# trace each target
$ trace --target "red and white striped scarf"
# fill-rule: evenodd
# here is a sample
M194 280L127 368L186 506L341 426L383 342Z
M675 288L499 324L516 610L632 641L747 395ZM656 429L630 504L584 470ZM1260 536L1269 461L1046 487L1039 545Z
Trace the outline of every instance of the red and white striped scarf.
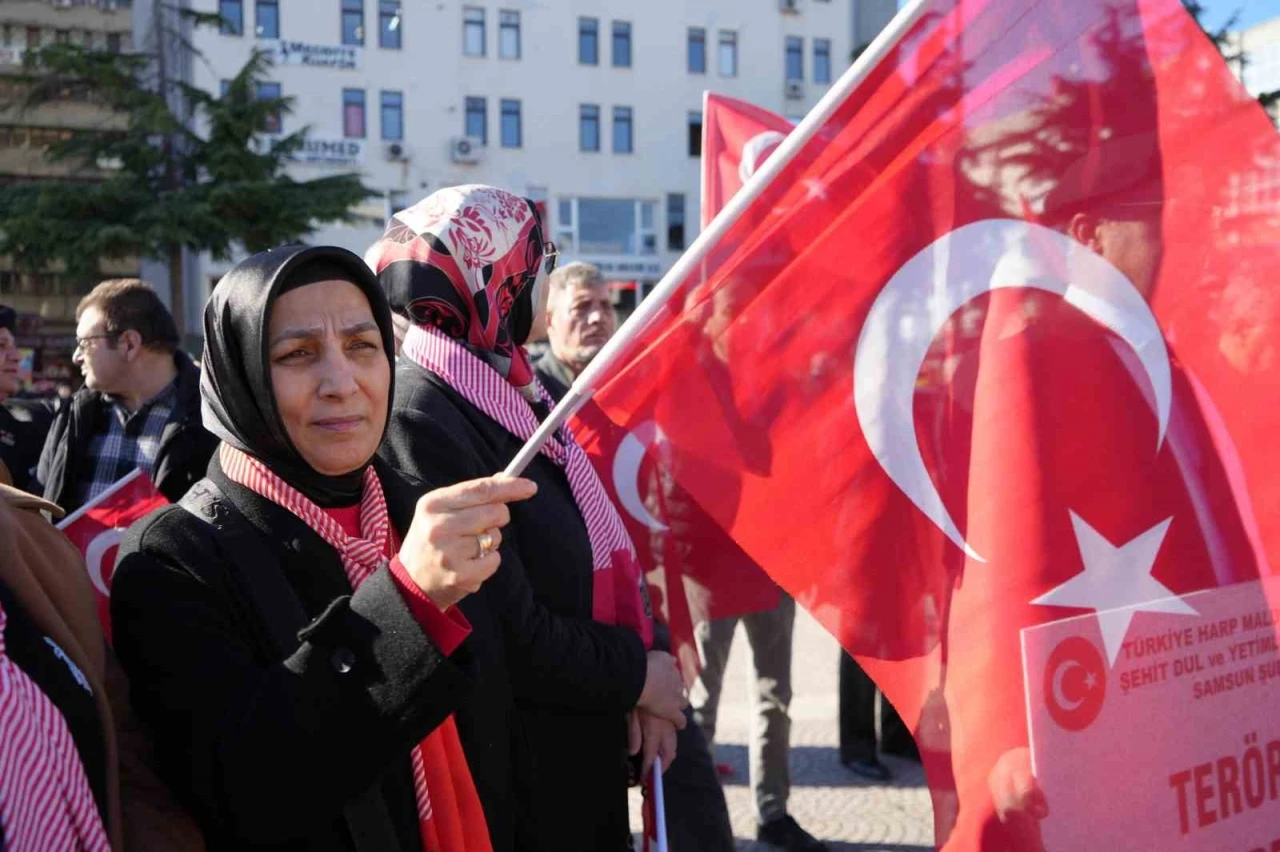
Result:
M342 565L353 590L393 556L393 547L391 527L383 488L372 466L366 468L360 511L360 539L347 535L339 523L311 500L289 485L257 459L223 442L220 448L220 463L228 478L291 512L305 523L340 554ZM411 751L412 772L423 838L429 836L428 825L432 818L432 807L427 785L422 745Z
M86 850L110 852L109 840L68 726L60 711L20 667L7 656L4 635L8 615L0 606L0 847L7 852L36 852L40 850Z
M564 470L575 501L585 523L593 555L593 618L600 622L630 627L639 632L647 648L652 644L653 626L636 552L621 519L588 458L566 427L560 429L539 450ZM434 328L415 325L407 332L401 353L425 369L437 374L472 404L523 442L531 437L539 425L536 414L518 388L467 349ZM540 399L551 406L551 399L535 377L533 384Z

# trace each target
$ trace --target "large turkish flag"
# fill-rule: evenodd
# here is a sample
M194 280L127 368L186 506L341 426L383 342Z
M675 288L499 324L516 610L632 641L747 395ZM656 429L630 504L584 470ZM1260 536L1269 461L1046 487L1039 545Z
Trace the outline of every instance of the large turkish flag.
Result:
M1020 642L1025 629L1087 615L1099 668L1084 680L1082 657L1069 660L1052 684L1061 710L1088 705L1098 675L1117 675L1140 631L1199 611L1187 594L1268 576L1280 547L1280 405L1280 295L1273 286L1280 252L1280 150L1275 130L1177 0L931 0L923 13L750 204L655 316L627 343L587 413L626 436L657 486L627 496L661 525L661 496L676 487L859 657L916 732L933 795L938 844L950 849L1037 848L1038 839L995 803L1007 769L1028 746L1028 701ZM1259 846L1223 819L1193 849ZM1233 742L1256 733L1280 741L1260 704L1255 730L1231 731ZM1128 837L1099 838L1105 848L1143 848L1139 824ZM1151 725L1165 731L1180 709L1173 703ZM1135 772L1134 766L1085 768L1088 773Z

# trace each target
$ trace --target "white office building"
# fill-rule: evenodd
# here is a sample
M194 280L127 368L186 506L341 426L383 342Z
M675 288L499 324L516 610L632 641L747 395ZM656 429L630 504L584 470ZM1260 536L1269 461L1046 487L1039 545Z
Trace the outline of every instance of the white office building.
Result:
M201 29L192 38L201 55L190 66L194 83L213 92L238 71L256 47L271 51L276 60L270 90L296 99L293 113L280 118L284 133L308 126L311 140L293 170L298 179L356 169L381 198L362 206L358 224L324 227L307 240L339 244L361 253L380 234L387 215L445 185L478 182L502 186L545 203L550 226L564 258L594 261L625 292L630 281L642 288L658 280L697 232L701 103L704 89L740 98L795 119L802 117L850 63L853 50L868 43L896 11L896 0L439 0L189 0L193 9L220 13L231 25L223 32ZM198 308L229 263L204 259L188 272L187 326L198 329Z

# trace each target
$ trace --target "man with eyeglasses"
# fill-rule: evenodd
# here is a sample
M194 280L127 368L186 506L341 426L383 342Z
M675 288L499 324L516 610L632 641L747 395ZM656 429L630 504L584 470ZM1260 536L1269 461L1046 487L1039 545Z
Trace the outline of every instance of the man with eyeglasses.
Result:
M115 279L100 283L77 306L77 346L73 359L85 376L85 386L57 413L41 454L37 475L44 497L69 513L95 499L135 468L143 467L166 498L176 503L193 483L202 478L217 441L201 424L198 368L179 347L178 334L172 316L149 285L135 279Z
M52 406L41 400L19 400L13 398L19 389L19 367L22 356L15 337L17 314L12 307L0 305L0 464L4 469L0 474L0 481L5 481L24 491L31 489L31 481L52 416Z

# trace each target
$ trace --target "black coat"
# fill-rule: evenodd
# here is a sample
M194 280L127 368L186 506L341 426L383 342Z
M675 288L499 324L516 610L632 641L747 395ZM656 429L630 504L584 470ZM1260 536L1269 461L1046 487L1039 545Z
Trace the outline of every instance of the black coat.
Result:
M200 820L212 851L250 849L421 852L409 750L464 702L475 680L470 637L447 659L422 631L384 566L352 593L337 552L293 514L225 478L215 458L187 500L210 507L205 513L221 530L181 506L162 507L131 528L121 546L112 591L113 644L128 674L136 710L154 738L163 774ZM504 770L487 763L507 751L464 740L473 776L483 797ZM381 471L394 526L403 532L416 497L391 472ZM493 718L479 720L487 730L503 730L502 689L498 688ZM493 633L481 618L477 633Z
M50 430L54 410L49 401L9 399L0 406L0 459L10 471L13 486L30 493L33 487L32 482L45 440Z
M500 625L505 666L516 703L512 738L513 784L517 818L517 848L561 852L605 852L626 848L629 840L626 788L625 714L640 697L646 674L646 653L638 635L629 629L592 621L592 555L586 529L562 470L541 456L524 473L540 487L535 498L511 505L512 521L503 531L502 565L479 595ZM425 489L498 473L522 443L446 385L442 379L403 359L398 367L391 425L380 453L387 463Z
M152 469L152 481L169 502L177 502L193 484L203 477L218 440L203 428L200 409L199 370L185 353L178 351L174 356L177 369L175 406L170 419L163 429ZM44 497L70 513L79 507L76 484L79 478L92 473L82 470L92 437L106 428L105 418L110 416L110 404L100 392L83 387L56 414L40 455L37 477Z

